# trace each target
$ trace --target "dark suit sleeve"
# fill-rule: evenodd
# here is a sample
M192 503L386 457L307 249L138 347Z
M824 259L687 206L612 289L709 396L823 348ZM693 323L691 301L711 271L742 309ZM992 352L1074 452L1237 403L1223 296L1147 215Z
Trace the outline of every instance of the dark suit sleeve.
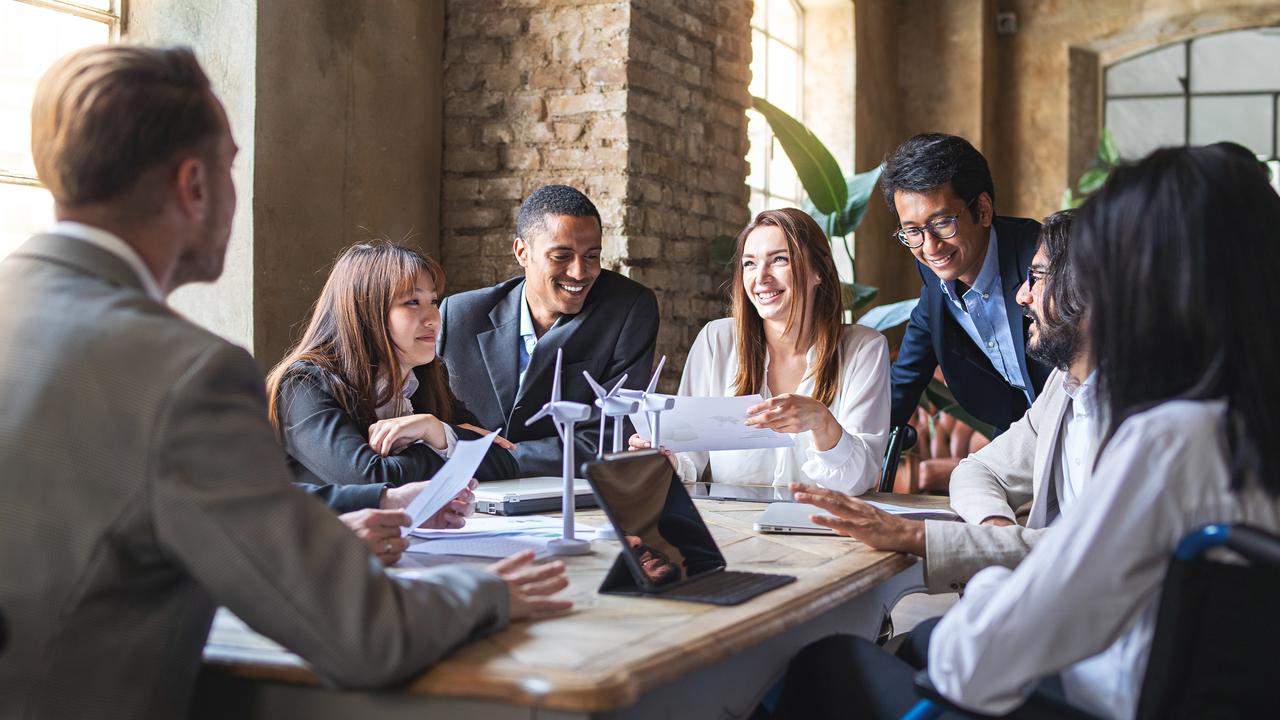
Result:
M295 486L322 501L336 513L341 514L366 509L377 509L380 505L383 491L389 486L382 484L353 485L319 484L294 482Z
M367 437L354 420L318 380L306 374L296 374L282 382L280 403L281 427L286 451L325 483L337 485L370 484L386 484L394 486L430 479L444 463L444 459L428 446L417 442L398 454L382 457L369 447Z
M518 464L511 452L494 443L489 449L475 472L475 478L480 481L510 479L519 477L520 473ZM481 434L457 426L464 424L470 424L479 427L483 427L478 419L469 411L461 400L455 399L453 407L453 429L460 440L472 440L480 438Z
M905 425L913 413L925 388L933 376L938 364L932 343L931 322L928 309L927 288L922 287L920 299L910 317L897 358L890 370L891 387L891 426Z
M657 299L651 290L644 288L636 297L623 321L617 344L600 381L605 387L612 387L624 373L628 375L627 388L644 388L652 372L659 322ZM513 452L523 475L561 475L561 445L559 437L554 436L517 443ZM591 418L578 426L575 435L575 456L578 463L595 456L599 443L599 410L594 407Z

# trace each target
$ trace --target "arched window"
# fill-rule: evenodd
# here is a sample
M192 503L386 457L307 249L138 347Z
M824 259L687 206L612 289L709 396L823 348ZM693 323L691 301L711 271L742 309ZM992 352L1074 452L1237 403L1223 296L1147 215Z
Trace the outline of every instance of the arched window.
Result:
M30 110L37 81L57 58L78 48L112 41L120 36L121 0L0 0L0 259L5 256L35 232L53 225L53 204L50 196L37 179L30 151Z
M1217 33L1163 46L1107 66L1104 76L1104 126L1111 130L1122 158L1137 159L1158 147L1233 141L1250 149L1271 168L1272 182L1280 188L1280 26Z
M803 122L803 11L795 0L756 0L752 20L752 51L750 94L763 98ZM760 113L748 109L748 130L750 145L748 156L750 167L747 183L751 189L750 208L752 215L764 209L802 205L803 190L793 167L771 132L768 123Z

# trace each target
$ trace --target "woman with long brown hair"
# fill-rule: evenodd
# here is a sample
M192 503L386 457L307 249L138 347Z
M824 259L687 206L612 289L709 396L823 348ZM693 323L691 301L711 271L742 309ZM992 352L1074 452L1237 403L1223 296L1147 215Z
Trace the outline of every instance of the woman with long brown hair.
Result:
M880 333L862 326L844 324L839 279L828 239L814 220L802 211L790 208L762 212L737 236L732 296L732 317L715 320L704 327L691 347L679 388L680 396L738 396L760 393L765 400L751 408L744 424L795 435L793 447L746 450L677 453L671 458L683 481L697 481L709 464L713 482L784 486L791 482L809 482L856 495L875 487L887 442L889 419L888 343ZM631 447L645 447L649 444L633 435Z
M302 339L267 376L269 418L279 434L298 483L315 486L367 485L375 508L378 490L429 479L442 466L459 438L473 438L485 432L449 389L447 369L434 357L440 322L438 303L444 288L443 271L435 261L413 249L383 240L350 246L340 254L317 301ZM479 480L516 477L516 463L499 438L475 474Z

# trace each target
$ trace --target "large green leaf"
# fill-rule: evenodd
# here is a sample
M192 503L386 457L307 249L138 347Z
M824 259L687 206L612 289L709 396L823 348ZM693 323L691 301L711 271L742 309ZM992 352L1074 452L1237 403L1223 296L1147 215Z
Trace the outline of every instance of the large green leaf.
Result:
M993 439L997 433L995 427L979 420L966 411L955 399L948 386L934 378L925 388L925 397L937 408L939 413L944 412L967 424L980 434L989 439Z
M764 116L792 164L808 196L820 213L831 214L845 207L848 195L848 190L843 174L831 153L812 132L797 120L762 98L753 96L753 107Z
M1097 158L1108 167L1113 167L1120 162L1120 155L1114 137L1109 129L1104 129L1099 140L1099 144L1097 152Z
M858 310L870 303L878 293L878 288L858 283L851 283L841 282L842 298L845 309Z
M1081 193L1085 195L1091 194L1101 188L1108 176L1110 171L1108 168L1092 168L1084 173L1081 177L1077 186L1077 190Z
M845 237L854 232L860 224L864 216L883 168L882 164L871 170L853 175L846 179L847 200L839 213L825 213L820 211L811 200L806 202L805 209L826 232L832 240L839 237Z
M919 297L879 306L869 310L858 319L857 323L881 332L907 322L912 312L918 303Z
M733 261L736 250L736 238L728 235L719 235L712 240L710 251L710 255L713 261L724 265L728 265Z

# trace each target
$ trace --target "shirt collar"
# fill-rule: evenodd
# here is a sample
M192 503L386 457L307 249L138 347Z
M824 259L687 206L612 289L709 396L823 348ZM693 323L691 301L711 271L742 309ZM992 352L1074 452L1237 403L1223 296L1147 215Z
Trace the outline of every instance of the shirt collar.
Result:
M138 277L147 295L158 302L165 303L167 299L158 286L154 277L137 251L121 238L105 230L82 223L69 221L59 221L52 229L50 233L83 241L95 246L121 259Z
M983 294L991 294L993 286L998 286L999 276L999 257L997 237L994 227L989 230L988 244L981 269L970 289ZM939 281L947 297L952 300L956 300L954 291L955 281Z
M527 282L522 284L519 304L520 306L520 334L522 338L527 338L531 337L536 341L537 337L536 332L531 316L525 293Z
M1095 368L1086 378L1083 382L1078 382L1068 373L1064 374L1062 385L1064 391L1072 401L1072 411L1075 416L1091 416L1096 414L1097 397L1096 392L1096 384L1097 372Z
M399 397L393 397L385 404L375 409L375 416L379 419L386 419L412 413L412 407L410 399L420 386L415 372L410 371L403 384ZM375 386L375 395L380 396L386 389L388 384L386 379L380 376L377 380Z

